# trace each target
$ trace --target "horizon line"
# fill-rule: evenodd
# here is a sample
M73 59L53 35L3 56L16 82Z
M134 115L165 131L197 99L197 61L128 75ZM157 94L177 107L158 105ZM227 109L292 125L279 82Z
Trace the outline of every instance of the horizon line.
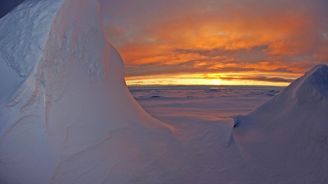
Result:
M237 85L233 84L229 85L216 85L198 84L191 85L189 84L142 84L138 85L134 84L126 84L128 88L129 87L286 87L290 84L286 85L267 85L255 84L251 85L245 84Z

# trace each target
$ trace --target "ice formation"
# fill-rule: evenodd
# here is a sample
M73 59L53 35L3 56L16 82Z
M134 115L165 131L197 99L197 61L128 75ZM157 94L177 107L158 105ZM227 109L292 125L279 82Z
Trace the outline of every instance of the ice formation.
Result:
M176 145L172 135L173 128L149 116L135 101L126 87L124 79L124 67L120 56L114 48L105 40L99 15L100 8L95 0L27 0L0 20L0 178L0 184L17 184L21 183L36 184L59 184L144 183L159 183L161 176L169 178L171 170L164 166L176 161L171 159L169 151Z
M281 93L249 115L236 118L237 123L234 133L235 139L245 159L248 160L251 167L248 174L250 183L279 183L283 184L292 183L328 183L328 97L328 66L323 64L315 67L300 78L295 81Z

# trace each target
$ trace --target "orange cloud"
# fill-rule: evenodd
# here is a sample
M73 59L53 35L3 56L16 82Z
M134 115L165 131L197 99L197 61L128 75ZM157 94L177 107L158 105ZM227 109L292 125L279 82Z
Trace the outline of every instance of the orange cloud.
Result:
M217 75L221 84L243 84L247 81L257 84L287 84L292 79L297 77L313 64L327 62L328 58L328 39L326 25L320 21L323 15L318 16L316 7L305 0L298 3L302 4L297 6L291 1L283 1L279 6L268 0L264 0L262 4L257 1L247 0L247 5L230 4L228 0L223 2L224 8L220 12L214 7L208 7L204 10L191 5L184 11L179 12L175 11L157 22L148 21L152 24L144 24L125 36L119 35L118 47L126 61L127 69L127 78L131 83L153 84L157 81L165 81L169 84L182 83L214 83L203 74ZM116 36L115 31L108 31L110 39ZM115 30L121 34L122 31ZM164 80L165 76L169 77Z

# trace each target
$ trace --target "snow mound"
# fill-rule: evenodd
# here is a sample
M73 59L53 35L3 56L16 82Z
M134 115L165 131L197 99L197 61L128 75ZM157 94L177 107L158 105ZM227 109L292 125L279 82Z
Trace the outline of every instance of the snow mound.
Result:
M328 66L323 64L322 65L318 65L316 66L311 70L307 73L306 73L304 77L303 77L299 79L300 80L295 82L295 87L293 86L289 87L291 88L295 88L293 92L294 94L294 98L297 98L299 101L304 102L312 101L315 102L321 101L323 98L326 99L328 98Z
M248 160L252 168L249 172L250 181L265 183L271 182L282 183L315 183L322 184L328 182L328 110L328 65L318 65L294 82L278 95L255 111L245 116L239 116L235 118L235 122L234 137L245 159Z
M173 173L179 172L174 168L170 169L169 165L176 163L169 150L176 150L176 142L172 134L175 129L153 118L144 111L132 97L125 84L123 63L119 54L105 39L99 15L100 9L96 0L27 0L0 20L0 178L0 184L6 184L31 183L36 184L45 184L49 183L58 184L139 183L160 183L164 177L174 182Z

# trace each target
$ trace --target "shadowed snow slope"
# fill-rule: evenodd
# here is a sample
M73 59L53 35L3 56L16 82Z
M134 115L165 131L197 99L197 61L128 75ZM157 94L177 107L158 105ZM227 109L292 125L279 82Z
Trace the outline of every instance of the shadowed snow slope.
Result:
M246 116L236 117L237 128L234 131L234 137L245 159L249 161L252 168L249 175L251 179L249 181L257 183L314 183L321 184L328 183L328 83L328 65L318 65L294 82L277 96L252 113Z
M135 101L127 89L124 80L124 68L121 58L114 48L105 41L98 15L100 11L96 0L27 0L0 20L0 178L0 184L45 184L49 183L58 184L145 183L161 183L162 176L171 181L177 180L172 173L177 171L167 166L175 162L168 151L175 149L176 143L172 135L173 128L166 125L148 115Z

